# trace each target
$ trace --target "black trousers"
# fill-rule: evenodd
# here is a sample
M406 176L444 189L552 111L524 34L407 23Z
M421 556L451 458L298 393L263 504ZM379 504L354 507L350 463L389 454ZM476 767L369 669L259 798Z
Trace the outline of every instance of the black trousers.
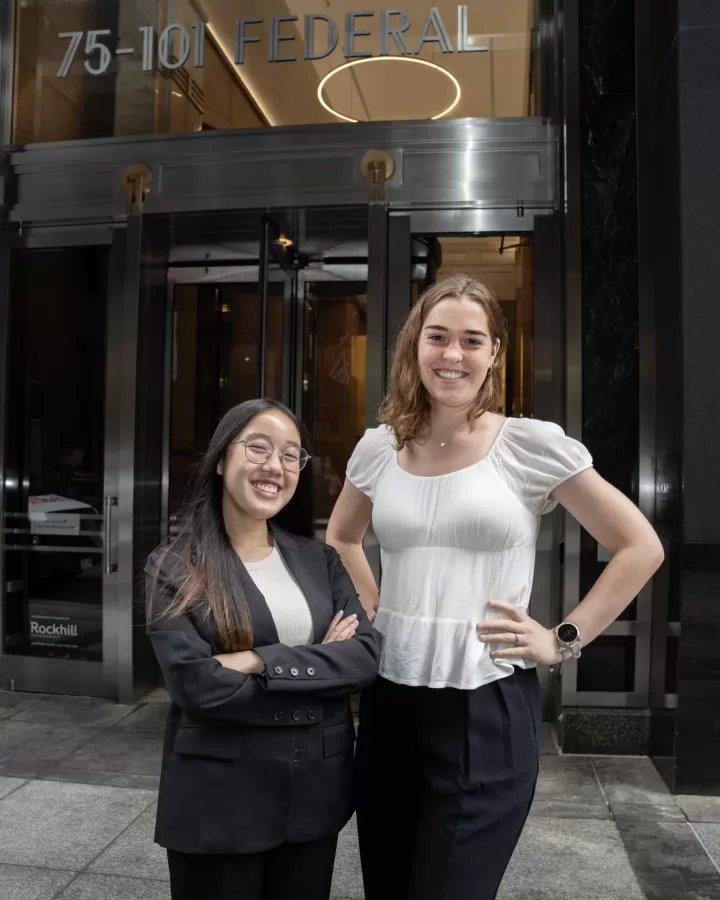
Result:
M356 799L360 849L366 900L493 900L521 833L533 799L538 770L541 711L539 685L535 670L516 669L514 674L472 691L401 686L380 678L362 695L360 711L360 725L356 754Z
M330 838L304 843L286 843L274 849L259 853L228 855L194 855L171 850L167 851L170 874L172 900L329 900L337 842L336 834Z

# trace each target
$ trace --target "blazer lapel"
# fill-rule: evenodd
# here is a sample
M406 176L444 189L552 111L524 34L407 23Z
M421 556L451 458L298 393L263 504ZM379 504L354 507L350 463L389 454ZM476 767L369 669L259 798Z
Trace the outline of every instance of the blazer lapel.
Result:
M309 605L314 625L314 643L322 643L333 615L333 603L323 554L315 552L307 552L307 550L316 549L315 544L299 545L292 535L276 526L268 523L282 555L287 565L300 587Z

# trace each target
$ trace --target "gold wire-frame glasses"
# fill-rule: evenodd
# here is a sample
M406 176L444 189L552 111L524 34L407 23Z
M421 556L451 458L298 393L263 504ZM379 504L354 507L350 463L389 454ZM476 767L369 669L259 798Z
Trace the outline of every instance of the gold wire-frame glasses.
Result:
M269 440L261 438L253 438L249 440L232 440L229 444L244 444L247 458L249 462L259 465L265 464L272 456L275 451L275 447ZM289 447L279 453L281 465L288 471L298 473L304 468L311 456L302 448Z

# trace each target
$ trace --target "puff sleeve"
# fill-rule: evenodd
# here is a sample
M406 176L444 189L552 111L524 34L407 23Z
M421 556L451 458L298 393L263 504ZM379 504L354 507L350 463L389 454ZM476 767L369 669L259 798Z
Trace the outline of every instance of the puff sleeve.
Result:
M567 436L561 427L554 423L531 419L511 419L507 424L503 437L499 458L507 479L522 502L534 515L540 516L553 510L558 503L551 495L555 488L573 476L593 466L592 457L583 444Z
M368 496L374 503L375 491L381 479L392 464L396 452L391 429L384 424L377 428L367 430L356 446L348 463L346 471L346 476L350 482Z

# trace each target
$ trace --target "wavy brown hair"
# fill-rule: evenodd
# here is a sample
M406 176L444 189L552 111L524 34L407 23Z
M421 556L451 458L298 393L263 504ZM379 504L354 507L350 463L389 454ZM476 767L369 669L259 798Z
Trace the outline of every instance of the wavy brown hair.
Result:
M225 457L230 444L260 413L277 410L286 415L298 428L302 446L310 453L310 441L306 430L294 414L281 403L268 399L255 399L234 406L220 421L196 470L191 499L187 511L187 527L178 539L161 551L148 604L148 620L155 611L158 616L177 617L193 609L214 622L222 651L229 652L251 649L253 645L253 633L251 616L238 574L238 558L227 534L222 510L223 478L216 470ZM313 508L312 466L308 465L301 471L294 495L272 521L291 533L308 537L313 536ZM180 574L171 584L174 594L171 603L162 609L153 610L160 595L159 588L165 561L172 555L180 557L185 565L178 567Z
M459 274L444 278L427 289L416 302L398 335L393 356L390 387L380 407L379 421L392 427L398 451L415 439L429 421L430 403L426 389L421 380L418 362L418 346L423 326L429 313L437 304L446 299L459 299L466 297L478 303L486 313L492 341L499 340L499 349L492 368L468 410L467 419L470 426L487 411L499 403L501 392L500 363L507 346L507 325L501 308L491 289L481 281L467 274Z

